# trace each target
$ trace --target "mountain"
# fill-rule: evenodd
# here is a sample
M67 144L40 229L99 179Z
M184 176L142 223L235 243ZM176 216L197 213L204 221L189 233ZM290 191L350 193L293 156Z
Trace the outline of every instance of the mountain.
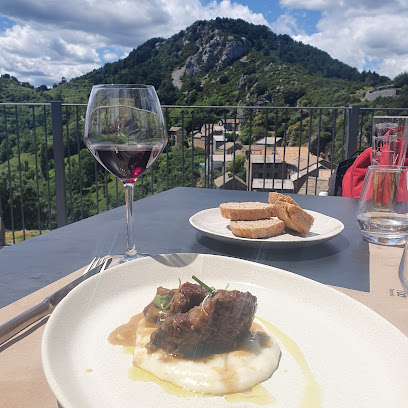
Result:
M152 38L132 51L127 58L111 63L68 82L63 80L48 91L42 87L31 89L29 84L19 84L26 91L15 96L20 102L22 93L31 101L36 98L40 101L59 100L69 103L86 103L92 85L104 83L139 83L154 84L163 105L258 105L281 106L346 106L352 104L363 104L370 107L371 102L364 99L366 92L380 86L394 84L390 79L371 71L359 73L357 69L332 58L329 54L314 47L293 40L287 35L277 35L265 26L251 24L239 19L218 18L210 21L199 21L168 39ZM13 101L12 93L8 98L2 94L2 102ZM396 101L389 98L382 98L382 104ZM8 82L16 79L8 76Z
M355 69L331 57L326 53L316 48L293 40L287 35L275 35L268 27L251 24L241 20L217 18L211 21L198 21L189 27L168 39L158 38L151 39L132 51L127 58L104 66L68 83L61 86L61 90L64 96L64 88L103 83L147 83L155 85L162 104L211 105L253 105L292 106L298 104L304 106L334 106L360 102L364 94L363 89L390 83L390 79L371 71L360 73Z

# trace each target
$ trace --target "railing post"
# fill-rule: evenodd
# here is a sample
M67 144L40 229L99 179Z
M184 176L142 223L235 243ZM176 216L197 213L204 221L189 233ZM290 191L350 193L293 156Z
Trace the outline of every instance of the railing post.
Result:
M347 132L346 151L346 157L347 159L351 157L351 155L357 151L357 142L359 129L359 121L360 107L353 104L348 111L348 128Z
M53 144L55 179L56 201L56 219L58 228L67 224L66 203L65 176L64 148L63 135L62 110L62 105L60 101L51 102L51 116L52 124Z

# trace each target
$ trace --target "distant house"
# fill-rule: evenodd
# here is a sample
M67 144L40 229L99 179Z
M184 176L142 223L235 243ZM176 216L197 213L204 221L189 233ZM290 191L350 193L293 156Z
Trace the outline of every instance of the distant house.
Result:
M173 145L177 143L180 143L183 139L183 132L184 134L184 138L186 138L186 134L185 130L181 127L172 126L168 132L168 134L170 137Z
M221 145L223 145L226 141L226 140L223 134L221 135L214 135L213 138L213 142L214 150L215 150L219 149Z
M189 145L191 148L192 144L193 143L194 143L194 147L199 147L203 149L205 149L206 146L204 145L206 144L205 135L204 135L200 132L195 131L192 141L189 142Z
M284 171L294 183L296 193L299 189L304 182L307 176L314 175L317 170L322 166L322 159L310 153L308 147L293 147L288 146L284 147L277 147L276 150L281 159L285 167Z
M214 155L207 157L207 164L208 168L212 168L212 169L221 171L225 171L227 167L233 160L233 155L231 154L214 154Z
M373 90L370 90L366 91L364 99L367 100L372 101L379 97L396 97L398 94L398 90L391 85L389 86L385 86L379 87Z
M217 149L217 153L224 153L224 150L226 154L233 154L234 151L243 149L242 148L242 145L239 143L235 142L226 142L226 143L219 145L219 147Z
M224 126L217 125L213 125L215 126L212 126L212 131L213 135L224 135L225 131L225 130Z
M251 179L256 178L265 178L272 179L277 177L281 177L282 173L281 159L277 153L272 150L267 150L266 156L261 152L252 152L250 156L249 160L247 160L247 173Z
M250 158L246 163L251 189L255 191L262 190L291 192L298 193L308 178L312 176L318 177L319 168L325 168L325 161L310 153L307 147L295 147L287 146L285 147L276 147L266 151L266 157L263 150L251 152Z
M224 127L226 131L231 132L232 132L237 128L239 123L239 119L227 119L225 120L223 119L219 121L218 125Z
M222 189L233 190L240 190L245 191L247 190L247 186L245 182L240 178L231 172L226 172L226 173L220 176L214 180L214 185L215 183L216 188Z

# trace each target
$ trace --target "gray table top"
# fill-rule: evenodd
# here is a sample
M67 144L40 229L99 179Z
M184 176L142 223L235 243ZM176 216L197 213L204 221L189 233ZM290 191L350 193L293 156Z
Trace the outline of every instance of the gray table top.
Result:
M291 249L273 248L268 245L245 247L212 239L195 230L189 223L190 216L203 209L217 207L220 203L230 201L267 201L268 193L192 188L180 187L134 202L135 228L135 238L138 251L154 255L164 253L206 253L237 257L270 265L296 273L323 283L363 291L369 291L369 252L368 245L362 238L355 219L355 211L357 200L348 198L296 195L295 200L303 207L338 219L345 225L344 231L333 239L311 247ZM0 250L0 307L5 306L63 277L89 263L94 256L112 255L124 253L126 241L125 207L120 207Z

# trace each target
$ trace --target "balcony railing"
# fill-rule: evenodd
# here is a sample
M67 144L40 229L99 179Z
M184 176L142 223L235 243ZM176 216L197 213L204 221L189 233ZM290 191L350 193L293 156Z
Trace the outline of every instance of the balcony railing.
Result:
M371 144L370 134L371 118L376 114L407 115L408 109L345 107L295 107L219 106L162 106L169 132L169 142L163 153L150 169L136 182L135 200L177 186L186 186L212 188L225 188L310 194L317 194L321 188L327 188L327 181L339 162ZM76 221L123 204L123 193L118 181L97 163L82 142L83 127L86 105L52 102L48 104L20 103L0 104L0 219L9 233L8 243L16 242L16 231L20 231L25 240L31 230L41 233Z

